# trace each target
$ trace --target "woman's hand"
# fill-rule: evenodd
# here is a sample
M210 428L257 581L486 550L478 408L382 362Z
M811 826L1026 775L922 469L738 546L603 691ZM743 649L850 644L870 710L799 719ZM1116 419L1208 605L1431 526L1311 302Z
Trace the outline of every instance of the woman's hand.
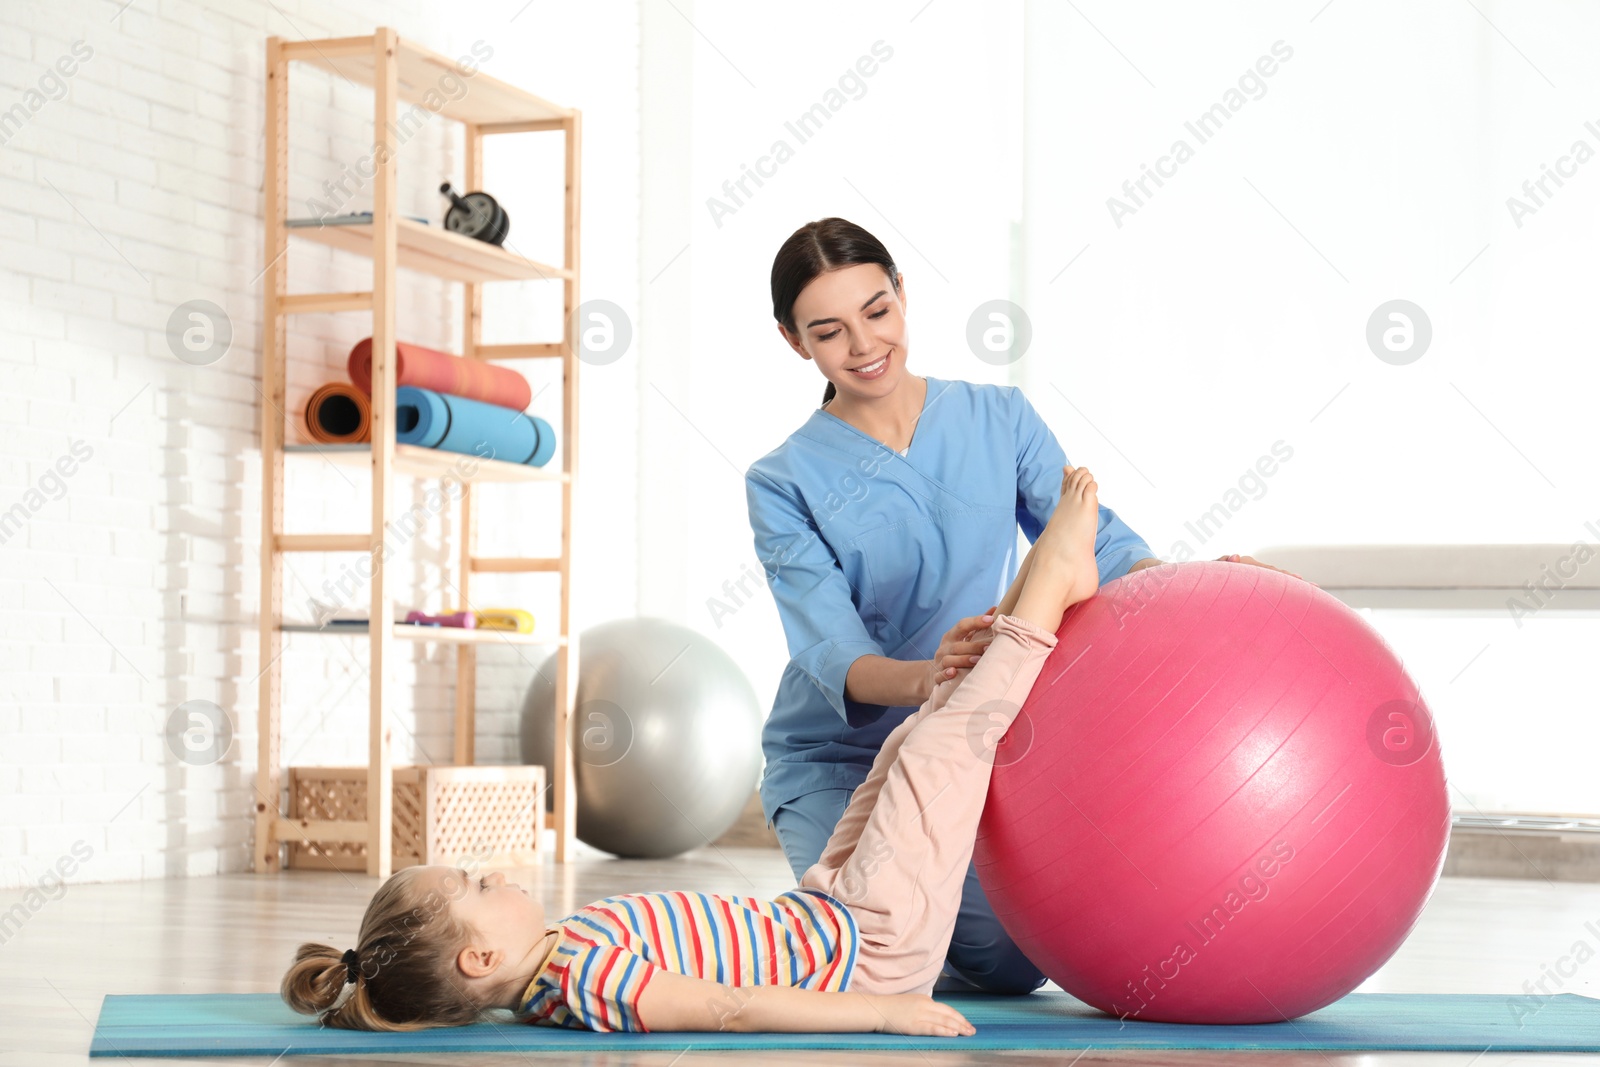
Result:
M929 661L929 669L925 679L925 691L922 695L924 701L928 699L937 685L956 677L959 672L970 669L979 659L992 638L974 640L972 635L989 627L994 619L995 606L986 615L962 618L945 633L934 658Z
M968 1036L975 1034L975 1027L960 1013L951 1007L923 994L908 993L892 995L868 995L882 1018L875 1032L920 1036L943 1036L947 1037Z
M1221 561L1236 562L1261 567L1287 574L1300 580L1305 581L1299 574L1287 571L1257 560L1252 557L1235 553L1217 558ZM1309 583L1315 585L1318 583Z

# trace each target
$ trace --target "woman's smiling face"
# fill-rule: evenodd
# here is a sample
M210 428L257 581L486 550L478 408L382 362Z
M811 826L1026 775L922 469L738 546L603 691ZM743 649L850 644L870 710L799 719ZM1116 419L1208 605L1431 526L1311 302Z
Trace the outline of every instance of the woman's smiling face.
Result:
M803 288L792 308L798 336L779 326L789 344L802 355L813 360L839 393L864 398L888 396L904 376L908 338L905 314L905 289L903 273L899 277L900 291L896 292L883 268L876 264L859 264L821 273Z

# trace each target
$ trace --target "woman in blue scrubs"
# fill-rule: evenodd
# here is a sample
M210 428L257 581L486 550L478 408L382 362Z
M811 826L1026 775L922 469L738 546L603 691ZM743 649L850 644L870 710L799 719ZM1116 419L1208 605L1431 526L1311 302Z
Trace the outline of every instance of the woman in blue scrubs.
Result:
M1057 505L1066 454L1019 388L943 380L909 373L905 283L884 246L868 232L843 219L829 218L806 224L787 239L772 265L774 316L787 343L827 378L824 402L784 443L752 464L746 475L748 509L757 551L776 601L790 654L763 736L762 804L798 880L815 861L890 730L924 703L938 681L974 664L986 646L963 639L984 624L975 616L1001 600L1018 567L1016 530L1035 540ZM972 865L938 989L1028 994L1046 980L1003 931L987 901ZM1158 562L1142 538L1102 503L1094 545L1101 584Z

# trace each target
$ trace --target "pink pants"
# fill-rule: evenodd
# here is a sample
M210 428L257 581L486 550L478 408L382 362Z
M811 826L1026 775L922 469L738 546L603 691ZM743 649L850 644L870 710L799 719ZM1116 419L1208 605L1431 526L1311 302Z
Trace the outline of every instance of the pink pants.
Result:
M995 747L1020 710L1058 638L1027 620L999 613L991 625L992 641L965 677L939 683L929 700L888 734L867 778L855 791L819 859L802 877L799 885L822 890L846 905L855 917L860 932L857 962L847 989L874 994L930 993L941 971L954 928L993 765Z

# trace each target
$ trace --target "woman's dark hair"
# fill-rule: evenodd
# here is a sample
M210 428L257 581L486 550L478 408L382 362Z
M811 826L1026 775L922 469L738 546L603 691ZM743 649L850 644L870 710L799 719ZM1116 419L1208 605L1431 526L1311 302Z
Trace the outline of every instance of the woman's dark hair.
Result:
M475 932L450 914L451 893L434 890L422 895L412 883L417 866L396 871L377 891L366 909L358 940L356 978L349 995L341 1001L349 972L338 949L317 942L302 943L282 980L280 992L283 1000L298 1013L319 1015L321 1026L366 1031L412 1031L438 1026L459 1026L477 1021L485 1008L467 995L454 971L455 956L469 943Z
M822 273L858 264L877 264L884 269L895 292L899 292L898 272L885 246L869 232L843 218L830 217L805 224L787 238L775 257L771 273L771 289L775 319L792 333L798 333L792 307L804 287ZM835 396L836 390L831 380L827 385L821 402L825 404Z

